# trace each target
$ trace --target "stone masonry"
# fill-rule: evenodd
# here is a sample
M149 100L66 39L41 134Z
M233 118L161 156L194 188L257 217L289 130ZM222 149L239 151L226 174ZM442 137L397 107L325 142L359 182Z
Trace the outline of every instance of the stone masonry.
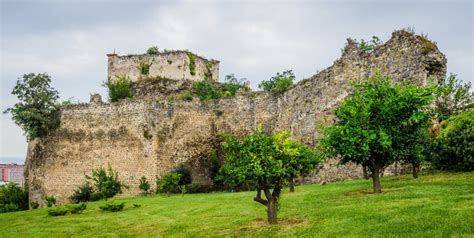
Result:
M193 180L205 184L212 183L206 170L207 154L216 148L216 136L221 133L241 135L254 131L260 123L266 131L289 130L293 137L311 146L316 145L321 138L320 128L333 122L332 109L350 93L350 80L362 81L378 71L392 77L394 81L407 80L422 84L443 79L446 72L446 59L438 49L426 50L426 39L406 31L395 31L389 41L368 53L361 51L355 42L349 39L341 57L330 67L311 77L301 81L283 94L239 91L235 97L206 101L169 100L169 95L177 94L191 85L190 81L199 80L186 74L170 78L183 80L160 80L156 81L142 80L137 92L144 92L148 88L156 89L156 96L150 93L111 104L103 103L96 94L92 99L92 103L68 106L62 110L60 128L41 140L32 141L29 145L27 157L27 178L30 190L30 199L43 203L44 195L53 195L63 204L74 190L85 181L84 174L89 174L93 168L109 165L118 172L120 178L129 186L123 195L137 195L140 176L146 176L153 185L156 179L182 163L188 163L193 168ZM328 161L308 182L325 182L362 177L362 169L355 165L337 166L337 159ZM109 75L134 71L134 66L116 66L128 62L117 56L109 56ZM130 56L134 63L143 56ZM132 80L140 76L129 73ZM176 55L184 61L186 55Z
M109 80L113 80L118 76L122 77L125 76L133 82L137 81L144 78L160 77L170 79L180 80L185 79L193 81L198 81L202 80L208 71L212 75L210 80L214 81L218 81L219 69L219 61L213 60L208 60L202 57L196 55L188 51L168 51L155 54L131 55L119 56L116 54L108 54L108 76ZM151 64L148 75L143 75L140 71L140 64ZM193 73L191 67L195 68Z

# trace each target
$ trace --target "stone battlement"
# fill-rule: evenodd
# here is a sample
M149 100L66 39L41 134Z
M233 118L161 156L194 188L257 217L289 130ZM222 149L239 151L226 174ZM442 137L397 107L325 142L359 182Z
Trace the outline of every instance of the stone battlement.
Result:
M121 77L126 76L130 81L134 82L144 79L158 77L170 79L180 80L184 79L194 81L200 81L207 77L212 81L218 82L219 72L219 61L215 60L209 60L188 51L168 51L155 54L127 55L121 56L114 53L112 54L108 54L108 80L114 80L117 76ZM141 65L146 65L146 64L150 65L148 73L141 72Z

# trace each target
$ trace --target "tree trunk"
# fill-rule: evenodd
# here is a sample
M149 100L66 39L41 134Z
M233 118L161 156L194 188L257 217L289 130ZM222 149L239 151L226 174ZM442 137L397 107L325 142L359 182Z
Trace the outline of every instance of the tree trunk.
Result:
M270 199L267 206L267 215L268 223L271 224L276 224L277 222L277 205L275 199Z
M394 170L395 176L398 176L398 161L396 161L395 164L395 172Z
M380 177L379 173L380 171L378 167L379 166L374 166L372 173L373 187L374 193L381 193Z
M367 172L367 166L363 165L363 175L364 179L369 179L369 176Z
M294 179L292 178L289 180L290 192L294 192L295 190L295 188Z
M418 178L418 164L416 163L412 163L412 170L413 176L414 178Z

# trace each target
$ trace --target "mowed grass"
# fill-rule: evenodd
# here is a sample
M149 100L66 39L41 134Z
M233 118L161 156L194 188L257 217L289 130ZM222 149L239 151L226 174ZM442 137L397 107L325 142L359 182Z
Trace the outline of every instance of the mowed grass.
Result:
M386 177L382 179L383 194L371 194L371 180L357 180L340 182L323 185L310 185L298 186L295 193L289 193L286 189L282 196L277 225L267 225L265 207L253 201L254 192L196 194L178 195L167 197L158 195L145 197L120 198L116 201L126 201L125 211L114 213L100 211L99 206L105 202L90 202L83 214L49 217L46 209L0 214L0 237L149 237L164 236L187 237L235 236L270 237L278 236L361 237L373 236L382 237L474 237L474 173L442 173L431 175L422 175L416 180L410 176ZM140 204L141 208L133 208L133 203Z

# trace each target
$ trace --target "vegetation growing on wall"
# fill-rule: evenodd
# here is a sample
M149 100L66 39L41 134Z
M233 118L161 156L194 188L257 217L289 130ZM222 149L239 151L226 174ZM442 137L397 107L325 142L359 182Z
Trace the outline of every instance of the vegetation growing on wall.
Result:
M149 182L145 176L142 176L139 181L139 188L142 192L142 193L146 195L147 194L148 194L151 187Z
M112 102L117 102L123 99L132 97L132 83L128 78L127 76L116 76L116 80L108 80L104 85L107 87L108 91L109 101Z
M142 75L148 75L149 73L150 68L152 64L153 63L144 62L140 62L138 68L138 69Z
M212 82L208 80L205 80L194 83L193 87L194 93L198 96L200 100L204 101L212 99L217 99L221 97L221 93L219 89Z
M12 93L13 95L17 96L19 102L12 107L4 111L4 113L11 113L13 121L22 128L28 140L47 135L49 131L53 130L59 126L59 111L60 105L57 101L59 97L57 91L50 85L51 81L51 77L45 73L39 74L29 73L18 79Z
M362 38L359 44L358 42L358 46L363 52L368 53L372 52L375 48L383 44L383 43L378 36L372 36L372 38L370 41L366 41L363 39Z
M187 51L187 55L189 60L189 66L190 74L194 76L196 73L196 62L195 62L197 57L196 54L193 53L189 51Z
M272 77L271 79L262 81L259 85L259 88L264 90L265 91L277 93L282 93L286 91L293 85L293 81L295 80L295 76L292 70L288 70L281 73L277 73L277 75Z
M427 54L436 50L436 44L429 40L428 39L427 35L421 35L422 45L422 52L423 54Z
M147 54L152 54L150 55L158 54L159 52L159 50L157 46L153 46L147 49Z

